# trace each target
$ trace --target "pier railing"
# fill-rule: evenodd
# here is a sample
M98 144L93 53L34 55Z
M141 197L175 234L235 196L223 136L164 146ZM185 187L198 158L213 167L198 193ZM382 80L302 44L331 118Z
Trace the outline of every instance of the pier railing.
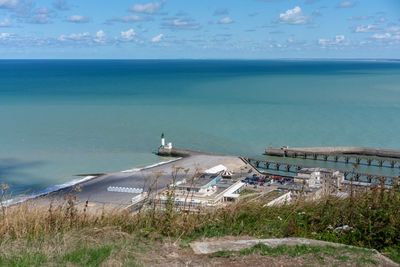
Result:
M308 166L300 164L296 164L290 163L273 161L256 159L246 158L246 160L250 165L259 170L265 170L278 171L290 173L297 173L301 170L306 168L310 169L315 168L319 168L314 166ZM393 183L398 177L393 176L376 174L366 173L360 172L356 170L352 170L352 171L340 169L334 169L344 174L344 179L347 181L361 182L366 183L371 185L380 183L380 179L384 179L386 185L392 185Z
M273 156L297 158L328 161L347 163L354 163L360 165L374 166L381 167L400 168L400 151L395 150L352 147L324 147L302 148L289 148L285 147L279 148L271 148L273 147L265 149L265 155Z

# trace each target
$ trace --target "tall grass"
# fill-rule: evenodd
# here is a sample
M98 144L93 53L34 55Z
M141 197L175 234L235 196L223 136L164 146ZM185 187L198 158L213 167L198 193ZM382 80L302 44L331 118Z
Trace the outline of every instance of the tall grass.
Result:
M3 208L0 217L0 243L9 240L36 240L63 234L79 229L113 227L123 232L144 237L152 236L165 237L187 240L192 240L197 238L230 235L248 235L258 237L288 237L292 236L312 238L383 250L400 247L400 194L397 186L387 191L382 185L373 189L360 192L353 192L352 197L344 199L329 196L318 201L307 201L300 199L291 204L269 207L261 201L249 202L240 202L217 210L187 213L179 212L169 206L163 210L153 208L145 209L135 214L125 211L114 212L104 211L100 214L91 212L87 201L84 206L78 207L74 196L70 194L62 205L51 205L47 208L28 203L23 204L9 208Z

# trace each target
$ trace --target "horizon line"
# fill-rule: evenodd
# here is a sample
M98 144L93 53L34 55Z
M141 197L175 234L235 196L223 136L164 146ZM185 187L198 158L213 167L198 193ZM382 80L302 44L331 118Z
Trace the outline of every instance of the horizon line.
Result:
M167 61L178 60L189 60L204 61L208 60L221 61L266 61L271 60L271 61L275 60L279 61L280 60L284 61L285 60L307 60L311 61L313 60L318 61L322 60L339 61L400 61L400 58L313 58L309 58L305 57L303 58L258 58L260 59L254 58L124 58L64 58L0 58L0 61L13 60L17 61L21 60L66 60L64 61L72 60L70 61L79 60L104 60L125 61L146 60L150 61L157 60L161 61L163 60Z

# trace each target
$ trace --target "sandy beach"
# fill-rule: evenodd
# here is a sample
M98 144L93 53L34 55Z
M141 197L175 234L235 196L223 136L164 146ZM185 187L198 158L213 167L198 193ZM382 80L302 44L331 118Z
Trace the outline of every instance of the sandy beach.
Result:
M174 182L173 174L178 168L179 170L175 176L175 183L184 179L189 179L197 173L221 164L225 166L230 170L236 172L240 172L240 168L246 164L238 157L234 156L210 155L197 153L191 156L170 161L160 165L155 164L149 167L129 170L101 175L83 182L59 190L31 200L35 205L45 206L51 203L63 203L68 195L73 196L76 201L78 206L83 205L87 202L89 208L96 210L105 208L115 210L123 209L129 207L132 203L132 199L140 194L135 193L108 191L109 187L143 189L144 192L155 192L163 189L168 185Z

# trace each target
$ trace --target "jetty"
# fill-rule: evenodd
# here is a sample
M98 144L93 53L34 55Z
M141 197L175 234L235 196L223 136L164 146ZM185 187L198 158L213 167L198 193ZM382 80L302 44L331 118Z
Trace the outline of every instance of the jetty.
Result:
M285 146L280 148L276 148L270 147L266 149L264 154L270 156L286 157L307 159L329 161L337 162L361 164L369 166L387 167L394 168L400 168L400 151L396 150L371 148L355 147L304 147L302 148L298 147L290 148Z
M311 169L317 167L309 166L301 164L296 164L290 163L265 160L246 158L246 160L253 168L265 170L281 171L289 173L293 173L295 174L302 169ZM386 175L366 173L360 172L356 170L351 171L338 169L334 169L344 174L345 181L364 182L368 185L376 184L380 182L380 179L384 179L385 184L391 185L398 177Z

